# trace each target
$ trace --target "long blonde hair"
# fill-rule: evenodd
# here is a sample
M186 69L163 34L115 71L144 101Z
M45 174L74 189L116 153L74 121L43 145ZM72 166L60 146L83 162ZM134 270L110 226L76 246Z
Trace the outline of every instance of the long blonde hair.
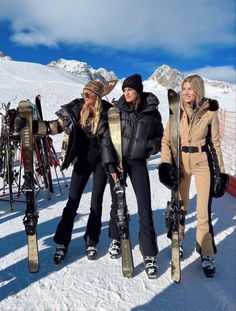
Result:
M189 82L190 83L193 90L197 98L197 102L201 102L200 101L204 96L205 98L205 88L203 79L198 75L193 75L186 77L183 81L181 86L181 90L183 90L183 86L185 82Z
M89 126L92 133L92 134L96 134L97 129L100 118L101 113L102 105L101 99L97 96L97 98L94 106L92 110L91 109L89 106L85 105L83 105L80 115L80 123L81 127L84 127Z

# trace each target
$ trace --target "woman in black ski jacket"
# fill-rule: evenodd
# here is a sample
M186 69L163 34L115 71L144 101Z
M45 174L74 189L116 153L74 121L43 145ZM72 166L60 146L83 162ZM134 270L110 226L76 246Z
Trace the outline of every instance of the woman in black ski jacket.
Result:
M99 241L99 237L101 229L102 206L103 196L107 180L107 176L102 165L101 152L98 143L98 134L102 131L101 122L108 109L112 106L107 102L101 99L104 88L103 84L96 80L92 80L85 85L81 99L76 99L65 105L56 113L59 119L52 121L33 121L34 133L55 135L64 131L68 136L65 152L64 160L62 164L62 169L68 168L70 164L73 164L73 169L68 200L62 214L62 217L58 225L54 236L54 240L58 245L54 254L54 262L57 264L61 263L65 257L71 240L74 221L84 189L92 173L93 175L93 183L89 219L88 217L87 228L84 237L86 244L86 252L89 259L95 259L97 252L96 246ZM26 122L17 116L15 123L16 131L20 131Z
M144 260L145 270L149 278L156 277L157 267L155 257L158 251L156 239L156 235L153 221L151 205L150 182L146 161L150 155L159 152L163 129L161 116L158 110L159 100L154 94L143 92L142 78L139 74L135 74L124 80L122 87L123 94L116 104L116 108L119 110L121 121L122 159L124 178L126 178L128 174L134 189L137 201L140 227L139 239L140 247ZM118 204L116 194L114 190L115 182L119 177L120 173L117 167L117 161L108 129L104 134L101 143L103 161L110 174L110 182L112 199L111 216L109 224L109 235L112 240L109 250L110 258L117 258L120 253L120 238L118 228L116 223Z

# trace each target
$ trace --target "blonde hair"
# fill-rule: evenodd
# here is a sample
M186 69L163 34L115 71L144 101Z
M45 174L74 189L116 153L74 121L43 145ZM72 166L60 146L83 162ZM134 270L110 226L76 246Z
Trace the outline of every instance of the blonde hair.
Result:
M185 82L189 82L190 83L193 90L197 98L197 102L199 102L204 96L205 98L205 88L203 79L198 75L193 75L186 77L183 81L181 86L181 90L183 90L183 86Z
M92 134L96 134L97 129L100 118L101 112L101 107L102 105L101 100L98 96L97 98L91 114L91 110L89 106L85 105L83 105L80 115L80 123L81 127L84 127L89 126L91 130Z

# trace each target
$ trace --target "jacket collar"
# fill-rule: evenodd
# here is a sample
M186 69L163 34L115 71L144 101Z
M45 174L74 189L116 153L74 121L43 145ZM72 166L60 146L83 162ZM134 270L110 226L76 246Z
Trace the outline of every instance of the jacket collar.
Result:
M159 104L159 100L158 99L153 93L147 92L143 92L141 96L141 100L145 102L144 109L140 112L146 112L155 110ZM132 111L131 105L126 102L124 95L122 95L117 102L117 104L116 104L118 108L129 112L133 112Z

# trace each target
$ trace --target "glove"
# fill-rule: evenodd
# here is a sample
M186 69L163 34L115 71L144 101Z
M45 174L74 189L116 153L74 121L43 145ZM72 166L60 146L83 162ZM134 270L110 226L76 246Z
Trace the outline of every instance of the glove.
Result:
M108 174L118 173L117 172L117 171L115 163L108 163L110 164L106 164L105 167Z
M157 137L152 139L148 142L147 148L148 146L149 156L151 155L154 155L160 152L161 148L161 137Z
M14 131L18 133L26 126L27 120L28 119L18 116L16 118L15 116L14 125Z
M177 190L178 186L177 169L172 164L168 163L161 163L158 168L160 182L165 185L168 189L173 190Z
M228 187L228 175L224 173L220 173L218 172L214 174L213 195L212 193L213 197L214 197L218 198L223 196Z

